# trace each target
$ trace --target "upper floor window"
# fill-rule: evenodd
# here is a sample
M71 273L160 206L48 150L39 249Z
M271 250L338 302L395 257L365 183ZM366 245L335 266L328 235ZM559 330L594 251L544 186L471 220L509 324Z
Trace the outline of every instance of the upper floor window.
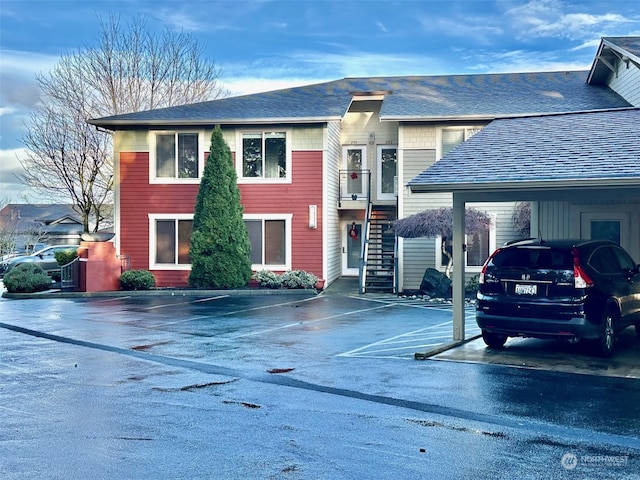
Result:
M201 171L203 154L200 150L201 139L199 133L193 132L153 132L150 144L152 167L155 171L152 177L158 180L181 179L198 179Z
M483 127L461 127L459 128L448 128L442 129L441 142L441 153L440 158L445 156L460 144L467 140L480 131Z
M238 176L242 179L253 179L280 180L290 178L290 148L287 142L287 132L283 131L241 132L241 161L238 166Z

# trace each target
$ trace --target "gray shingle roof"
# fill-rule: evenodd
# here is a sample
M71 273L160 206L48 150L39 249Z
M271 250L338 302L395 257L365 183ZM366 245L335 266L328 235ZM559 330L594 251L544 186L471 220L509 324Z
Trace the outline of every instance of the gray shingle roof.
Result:
M611 44L616 46L630 54L640 59L640 37L603 37L603 40Z
M354 92L386 92L380 115L382 120L411 120L461 118L490 118L537 113L552 113L627 107L628 103L609 88L586 84L587 71L495 74L471 75L347 78L324 83L148 111L101 118L89 122L95 125L116 129L139 125L200 125L281 122L316 122L342 118L349 106Z
M563 182L567 184L583 184L595 181L616 184L640 183L640 109L623 110L503 119L496 120L409 182L412 191L442 191L475 190L486 188L516 188L532 182Z

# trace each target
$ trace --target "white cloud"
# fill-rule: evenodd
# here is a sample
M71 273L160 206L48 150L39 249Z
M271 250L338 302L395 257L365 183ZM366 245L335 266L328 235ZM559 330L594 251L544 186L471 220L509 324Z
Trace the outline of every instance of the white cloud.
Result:
M8 149L0 150L0 163L1 167L0 180L0 190L2 193L2 200L7 200L13 203L24 201L26 196L28 200L36 203L44 201L46 203L46 199L39 198L31 188L23 184L17 177L23 170L22 166L17 158L26 156L26 149L21 149Z
M4 72L10 71L15 73L20 72L26 75L33 75L37 73L48 71L53 68L60 58L60 55L51 55L27 51L13 50L4 49L0 51L0 69Z
M604 13L600 14L576 12L566 13L567 4L556 0L531 0L527 4L516 7L506 12L506 17L517 36L520 40L542 38L566 38L571 40L590 39L599 36L599 32L634 22L633 19L617 13ZM613 8L616 4L613 2L608 5ZM588 9L590 4L585 4L583 8Z
M17 112L17 109L12 107L0 107L0 116L13 114L13 113Z

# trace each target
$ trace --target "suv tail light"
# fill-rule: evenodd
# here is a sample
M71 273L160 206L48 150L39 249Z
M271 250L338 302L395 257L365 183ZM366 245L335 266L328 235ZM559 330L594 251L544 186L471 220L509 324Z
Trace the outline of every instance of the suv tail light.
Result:
M501 250L497 249L489 256L483 265L481 271L479 275L479 284L484 284L485 282L485 276L488 265L492 260L495 255Z
M574 282L575 288L587 288L593 286L593 281L589 276L584 270L580 262L579 252L576 248L572 249L574 268Z

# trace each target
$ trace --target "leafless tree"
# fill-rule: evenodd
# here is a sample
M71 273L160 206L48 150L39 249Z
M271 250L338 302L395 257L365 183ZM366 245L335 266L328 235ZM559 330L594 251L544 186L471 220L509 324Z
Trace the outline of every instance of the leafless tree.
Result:
M41 103L31 115L23 141L28 150L25 157L19 159L24 169L22 180L54 201L71 200L83 221L85 231L97 231L104 216L104 206L112 201L111 192L113 186L112 139L107 133L95 129L86 123L88 119L215 99L229 94L219 83L221 71L214 61L203 59L204 47L197 43L190 35L165 29L161 35L153 35L143 17L136 17L126 26L121 25L119 17L112 15L107 21L101 20L101 31L97 48L84 47L73 53L63 56L51 72L36 77L41 93Z

